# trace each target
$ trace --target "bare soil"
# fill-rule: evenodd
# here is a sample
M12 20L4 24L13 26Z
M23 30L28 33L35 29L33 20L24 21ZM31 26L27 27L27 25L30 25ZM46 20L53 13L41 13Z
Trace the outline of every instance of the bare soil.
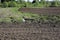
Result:
M41 24L41 25L34 23L21 23L17 24L13 23L2 23L4 24L0 24L0 40L60 40L60 25L58 28L57 26L55 27L51 25L50 27L48 24Z
M60 15L60 7L50 7L46 8L20 8L19 11L24 12L28 12L38 14L42 15L40 14L45 15Z

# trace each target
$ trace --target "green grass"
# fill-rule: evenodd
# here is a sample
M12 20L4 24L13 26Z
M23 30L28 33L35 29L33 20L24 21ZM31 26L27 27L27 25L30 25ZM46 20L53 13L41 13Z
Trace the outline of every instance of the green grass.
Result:
M23 13L17 10L20 8L14 7L10 8L0 8L0 22L6 22L11 23L11 19L12 20L10 17L14 18L13 19L13 21L22 22L23 22L22 19L23 21L23 16L27 18L32 18L36 20L36 21L40 21L44 22L45 21L46 22L47 21L51 22L49 21L54 22L58 22L59 21L60 23L60 15L56 16L58 15L54 15L48 16L50 15L44 15L46 16L36 14L30 13Z
M11 22L10 16L11 17L13 17L13 20L20 22L22 22L23 16L25 17L32 18L36 18L40 17L36 14L28 13L23 13L17 10L20 8L14 7L10 8L0 8L0 22Z

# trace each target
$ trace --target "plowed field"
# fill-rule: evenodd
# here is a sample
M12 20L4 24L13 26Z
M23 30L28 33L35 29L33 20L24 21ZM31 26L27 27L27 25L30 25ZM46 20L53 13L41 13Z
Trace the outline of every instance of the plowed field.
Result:
M39 14L48 15L53 15L51 14L55 15L59 15L60 13L60 7L53 7L51 8L20 8L19 11L23 12L27 12Z
M58 24L53 25L55 24L47 24L49 23L45 24L33 23L0 23L0 40L60 40L60 23ZM59 15L60 13L60 8L23 8L19 9L20 11L25 12L30 12L38 14L45 14L45 15L49 14L50 16L50 14ZM1 9L0 11L1 13ZM8 14L8 13L7 12L7 14Z

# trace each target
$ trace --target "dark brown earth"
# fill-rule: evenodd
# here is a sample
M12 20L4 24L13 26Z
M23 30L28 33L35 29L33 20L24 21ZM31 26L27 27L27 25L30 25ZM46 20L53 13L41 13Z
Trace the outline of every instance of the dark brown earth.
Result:
M40 14L45 15L53 15L51 14L56 15L60 15L60 7L49 7L47 8L20 8L19 11L24 12L28 12L38 14L42 15Z
M45 24L40 24L42 25L35 23L21 23L17 24L13 23L9 24L11 23L2 23L4 24L0 24L0 40L60 40L60 26L59 28L60 25L55 27L51 25Z
M50 24L50 23L49 24L47 23L47 24L44 24L44 23L42 24L41 23L0 23L0 40L60 40L60 23L59 24ZM49 9L50 11L47 10L47 8L42 9L41 11L40 9L36 9L36 8L34 9L34 8L33 9L32 8L30 9L30 8L28 8L26 9L26 8L24 8L22 9L22 8L20 10L24 12L31 12L32 11L33 13L41 14L42 12L46 12L47 11L48 14L51 13L51 14L55 14L55 15L57 14L57 15L60 14L60 8L57 9L57 8L52 8L53 10L51 10ZM40 10L40 11L37 11L37 10ZM54 12L54 13L51 12ZM55 14L56 11L56 14ZM27 10L27 9L29 9ZM54 10L56 10L54 11ZM36 9L36 10L35 9ZM24 10L24 11L23 10ZM32 10L33 10L33 11ZM35 11L34 10L35 10ZM41 12L41 13L40 12ZM44 13L43 14L44 14ZM46 13L45 13L46 14Z

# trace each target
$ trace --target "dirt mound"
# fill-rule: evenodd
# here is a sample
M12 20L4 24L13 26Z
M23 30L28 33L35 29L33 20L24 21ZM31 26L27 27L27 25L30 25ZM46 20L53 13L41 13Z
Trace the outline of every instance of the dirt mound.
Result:
M54 7L50 8L20 8L19 11L23 12L27 12L39 14L48 15L46 14L50 15L54 14L55 15L59 15L60 13L60 7Z

